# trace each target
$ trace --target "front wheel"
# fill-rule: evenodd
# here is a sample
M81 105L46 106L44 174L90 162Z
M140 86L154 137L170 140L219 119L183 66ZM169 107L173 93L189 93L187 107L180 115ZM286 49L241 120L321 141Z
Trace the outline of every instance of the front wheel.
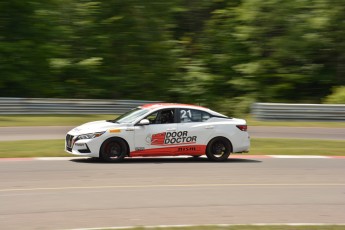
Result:
M124 140L123 140L119 138L113 138L106 140L102 145L100 151L100 158L105 161L108 162L119 162L123 160L127 154L128 152L128 148Z
M230 141L223 137L217 137L213 139L212 139L207 146L206 151L207 158L213 161L223 161L227 160L232 150L231 144Z

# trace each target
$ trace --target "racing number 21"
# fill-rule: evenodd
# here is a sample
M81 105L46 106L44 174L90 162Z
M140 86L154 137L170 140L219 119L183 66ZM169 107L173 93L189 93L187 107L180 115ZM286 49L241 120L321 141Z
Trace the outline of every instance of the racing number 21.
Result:
M192 114L191 116L191 111L189 110L182 110L180 111L181 115L181 119L191 118Z

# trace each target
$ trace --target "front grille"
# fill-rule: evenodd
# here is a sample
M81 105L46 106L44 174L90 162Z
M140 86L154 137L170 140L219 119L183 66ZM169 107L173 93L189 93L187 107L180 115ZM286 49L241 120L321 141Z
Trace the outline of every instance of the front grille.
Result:
M73 138L74 136L67 134L66 139L66 149L69 151L71 151L73 146Z

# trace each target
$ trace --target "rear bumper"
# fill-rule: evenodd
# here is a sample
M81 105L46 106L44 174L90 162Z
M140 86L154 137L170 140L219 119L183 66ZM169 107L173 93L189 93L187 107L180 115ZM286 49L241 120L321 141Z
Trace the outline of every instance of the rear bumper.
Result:
M243 132L242 135L242 137L238 138L237 142L236 143L238 144L233 146L233 152L236 153L248 153L250 148L250 138L248 133L247 132Z

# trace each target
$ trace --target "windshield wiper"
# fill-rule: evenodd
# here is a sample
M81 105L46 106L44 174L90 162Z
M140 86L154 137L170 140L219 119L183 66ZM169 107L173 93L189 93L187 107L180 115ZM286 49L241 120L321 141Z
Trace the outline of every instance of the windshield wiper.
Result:
M117 123L119 124L120 123L114 120L106 120L106 122Z

